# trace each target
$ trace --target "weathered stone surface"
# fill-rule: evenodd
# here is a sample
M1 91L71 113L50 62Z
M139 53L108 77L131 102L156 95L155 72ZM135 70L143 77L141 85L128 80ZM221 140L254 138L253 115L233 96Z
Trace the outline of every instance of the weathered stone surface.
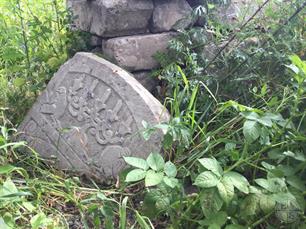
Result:
M158 79L154 78L150 75L150 71L140 71L138 72L134 72L132 73L135 79L143 85L148 91L153 92L155 92L154 91L158 85Z
M60 68L48 85L46 90L42 93L19 128L22 134L20 138L27 141L33 148L45 158L56 158L56 166L61 169L82 173L102 179L116 176L125 165L123 156L129 156L146 157L151 151L160 152L162 133L155 133L148 141L144 141L138 132L143 129L141 122L144 120L152 124L168 120L168 114L160 103L140 84L128 73L122 69L101 58L89 53L79 53Z
M233 0L228 4L217 8L216 14L215 14L219 20L223 22L223 23L234 24L240 23L247 20L257 9L259 5L259 1L247 0Z
M154 9L152 19L152 29L151 27L152 32L161 32L170 31L176 23L183 19L189 21L189 23L180 23L185 26L184 27L188 26L191 22L191 20L187 18L191 14L192 10L192 9L188 3L184 0L155 0L154 3Z
M103 53L113 60L117 64L121 67L129 71L148 70L158 67L158 63L154 60L153 56L157 51L161 52L166 51L168 44L171 39L176 33L167 33L144 35L129 36L123 37L110 39L104 42L102 47Z
M191 7L196 7L202 4L203 4L203 0L187 0L187 1Z
M104 37L114 37L142 33L146 32L153 10L153 4L152 0L68 0L67 5L72 11L75 17L77 17L74 22L76 27L82 30Z
M91 34L89 41L90 46L94 47L101 46L102 46L102 38L98 36L92 35Z

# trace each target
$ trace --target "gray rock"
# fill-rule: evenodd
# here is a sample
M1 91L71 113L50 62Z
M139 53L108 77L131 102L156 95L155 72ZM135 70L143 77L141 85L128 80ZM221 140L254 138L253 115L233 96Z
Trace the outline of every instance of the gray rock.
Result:
M258 1L248 0L232 0L227 4L217 8L217 10L215 14L218 19L224 23L235 25L247 20L257 9L259 5L260 4L256 2Z
M158 67L158 63L154 60L153 56L157 51L161 52L166 51L169 42L173 36L176 34L171 32L167 33L144 35L129 36L117 38L110 39L104 42L102 49L104 54L106 55L121 67L129 71L148 70Z
M187 1L191 7L196 7L203 4L203 0L187 0Z
M150 74L150 71L140 71L138 72L134 72L132 73L135 79L143 85L146 89L152 93L153 93L156 88L158 85L158 80L157 78L153 78Z
M185 20L188 22L180 23L183 27L179 29L183 29L188 26L191 22L191 19L187 17L191 15L192 9L188 3L184 0L155 0L154 3L154 9L152 19L152 29L151 27L152 32L162 32L169 31L181 20Z
M89 41L90 46L94 47L101 46L102 46L102 38L98 36L92 35L91 34Z
M145 33L147 29L153 10L153 4L152 0L68 0L67 5L72 11L75 17L77 17L74 21L76 27L81 30L85 31L104 37L114 37L134 34Z
M160 152L162 133L156 132L148 141L144 141L139 132L143 129L142 122L144 120L151 124L156 124L168 120L169 116L160 103L139 83L128 73L122 69L101 58L89 53L79 53L60 68L48 85L46 90L42 93L19 128L21 134L20 139L26 140L30 146L47 159L55 158L57 167L64 170L73 171L102 179L116 176L125 165L123 156L147 157L150 152Z

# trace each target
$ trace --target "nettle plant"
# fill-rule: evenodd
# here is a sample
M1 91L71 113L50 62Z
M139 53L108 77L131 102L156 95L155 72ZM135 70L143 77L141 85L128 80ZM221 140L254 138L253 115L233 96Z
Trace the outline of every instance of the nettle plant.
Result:
M135 182L140 181L144 179L146 187L150 187L158 185L162 183L172 188L176 188L179 184L178 179L175 178L177 174L177 170L175 165L171 161L165 162L163 158L160 154L156 153L151 153L146 160L141 158L133 157L124 157L125 162L135 168L126 175L125 182Z

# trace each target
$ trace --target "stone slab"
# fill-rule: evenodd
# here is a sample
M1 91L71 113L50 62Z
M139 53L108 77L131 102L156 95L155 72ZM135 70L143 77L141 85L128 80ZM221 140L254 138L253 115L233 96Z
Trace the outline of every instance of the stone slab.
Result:
M152 0L67 0L67 5L74 15L74 24L78 29L92 33L102 37L115 37L136 34L147 32L149 23L153 10L153 4Z
M139 133L143 128L142 123L143 119L152 125L169 120L169 116L161 104L139 83L126 71L101 58L89 53L77 53L74 57L64 64L51 80L46 89L39 97L20 126L20 139L28 142L31 147L47 159L55 159L56 166L61 169L76 172L101 179L116 177L121 169L125 167L123 156L133 156L146 158L150 152L159 152L161 147L162 133L157 132L146 142Z
M185 20L185 22L184 23L180 23L179 29L183 29L188 26L191 22L191 19L187 17L189 17L192 11L192 9L186 0L154 0L154 9L152 19L151 31L155 33L158 32L164 32L172 30L175 25L181 20Z
M157 52L162 52L166 51L168 45L170 40L175 36L175 33L169 32L167 33L129 36L117 38L113 38L105 41L102 46L102 50L104 54L108 56L112 61L121 67L129 71L150 70L159 66L157 62L153 57Z
M135 79L140 83L149 91L152 93L154 93L155 90L158 85L158 80L157 78L153 78L150 74L152 72L148 71L141 71L137 72L134 72L132 73Z

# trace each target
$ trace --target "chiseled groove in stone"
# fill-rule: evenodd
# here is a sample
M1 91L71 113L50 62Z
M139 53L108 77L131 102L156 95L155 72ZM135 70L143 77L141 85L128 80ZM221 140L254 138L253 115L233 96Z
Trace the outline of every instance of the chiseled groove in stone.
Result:
M65 170L72 170L102 179L110 177L115 177L124 166L123 156L130 156L147 157L150 152L160 150L163 133L157 132L146 142L137 133L143 129L142 124L143 119L152 125L169 120L169 115L160 103L127 72L105 60L89 53L79 53L62 66L52 79L45 90L38 99L19 128L22 133L21 139L29 141L29 145L44 157L49 159L53 154L61 160L56 162L58 167Z

